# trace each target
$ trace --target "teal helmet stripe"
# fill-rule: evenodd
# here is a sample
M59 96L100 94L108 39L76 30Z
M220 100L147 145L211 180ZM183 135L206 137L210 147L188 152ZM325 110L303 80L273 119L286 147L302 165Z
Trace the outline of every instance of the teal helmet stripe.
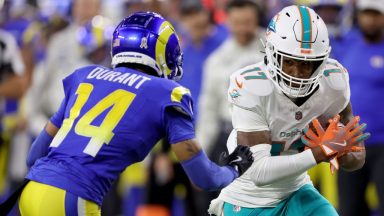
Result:
M311 43L309 43L313 40L311 38L312 36L312 28L311 17L309 13L309 9L306 7L302 6L298 6L301 18L302 24L302 29L301 48L307 49L311 49Z

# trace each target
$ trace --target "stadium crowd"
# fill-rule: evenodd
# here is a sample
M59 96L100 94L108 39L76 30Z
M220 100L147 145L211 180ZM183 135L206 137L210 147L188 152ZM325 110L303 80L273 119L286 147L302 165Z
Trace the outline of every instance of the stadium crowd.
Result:
M184 78L178 82L189 89L193 98L198 138L211 160L218 161L221 152L226 150L227 138L232 130L231 117L227 95L229 75L239 69L264 59L265 32L270 19L283 8L291 4L305 5L314 9L323 19L327 26L330 38L331 56L343 64L349 72L351 91L351 101L355 114L360 116L362 121L367 123L371 138L365 141L367 155L364 167L356 172L338 171L335 175L330 174L328 165L323 163L310 170L311 180L319 191L343 216L362 215L384 215L384 130L383 98L384 90L384 0L190 0L0 0L0 199L0 204L22 181L27 172L26 159L31 145L49 119L58 109L63 98L62 80L77 68L91 64L96 64L111 67L111 45L112 32L120 20L136 11L155 11L172 23L179 35L182 47ZM145 160L127 168L121 175L103 202L102 215L143 216L152 211L159 216L184 216L208 215L209 202L217 196L219 192L205 192L192 185L170 149L170 144L163 139ZM16 207L11 215L18 215Z

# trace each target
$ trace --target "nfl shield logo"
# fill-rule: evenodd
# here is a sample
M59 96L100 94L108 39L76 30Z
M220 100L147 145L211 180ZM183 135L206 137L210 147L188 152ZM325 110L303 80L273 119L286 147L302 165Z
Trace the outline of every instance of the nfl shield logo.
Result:
M295 119L297 120L301 120L303 116L302 112L301 111L297 111L295 114Z
M234 205L233 207L233 211L236 212L240 212L241 208L240 206Z

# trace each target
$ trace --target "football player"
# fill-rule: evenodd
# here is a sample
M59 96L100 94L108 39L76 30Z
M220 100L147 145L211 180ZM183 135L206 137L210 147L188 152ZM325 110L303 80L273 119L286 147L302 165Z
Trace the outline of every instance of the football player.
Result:
M194 184L203 189L214 190L224 187L245 171L252 164L253 158L248 146L238 147L233 154L227 156L225 166L218 166L209 160L194 137L194 118L191 96L189 90L172 81L182 78L182 56L177 35L172 25L159 15L151 12L140 12L127 17L117 26L113 34L112 48L112 69L100 66L90 66L78 69L63 80L65 96L60 108L47 124L32 146L27 162L31 168L26 177L29 181L21 193L19 204L21 215L100 215L100 208L104 196L120 173L128 166L144 159L159 139L166 136L187 174Z
M365 154L363 141L369 137L369 133L363 133L366 124L359 125L357 117L353 117L349 100L350 94L347 70L335 60L328 58L330 49L327 29L322 19L310 8L303 6L288 6L278 13L271 21L267 29L265 46L266 56L264 61L246 67L234 73L230 78L228 97L232 105L232 121L234 129L228 140L227 146L230 153L238 144L251 146L255 162L246 173L222 190L218 198L212 201L209 211L211 214L228 216L243 215L338 215L333 206L314 188L306 171L318 163L331 161L331 170L334 171L340 166L345 169L351 171L361 168L364 164ZM329 125L325 130L326 124L329 118Z

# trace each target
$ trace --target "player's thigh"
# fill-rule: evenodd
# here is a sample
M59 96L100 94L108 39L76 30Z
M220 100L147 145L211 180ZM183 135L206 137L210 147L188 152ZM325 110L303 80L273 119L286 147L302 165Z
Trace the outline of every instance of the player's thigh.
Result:
M286 201L286 206L285 210L284 215L300 215L321 216L325 215L330 216L338 215L335 209L330 202L323 197L312 185L305 185L297 191L292 194Z
M27 184L22 193L19 202L19 209L22 216L53 216L51 215L60 216L70 215L87 216L101 216L100 208L97 204L83 199L61 189L44 184L39 183L32 181Z
M305 185L297 191L291 194L287 199L283 200L274 207L264 208L246 208L237 206L227 203L224 204L224 216L272 216L270 215L279 216L295 216L299 215L312 216L336 216L338 215L334 207L311 185Z

